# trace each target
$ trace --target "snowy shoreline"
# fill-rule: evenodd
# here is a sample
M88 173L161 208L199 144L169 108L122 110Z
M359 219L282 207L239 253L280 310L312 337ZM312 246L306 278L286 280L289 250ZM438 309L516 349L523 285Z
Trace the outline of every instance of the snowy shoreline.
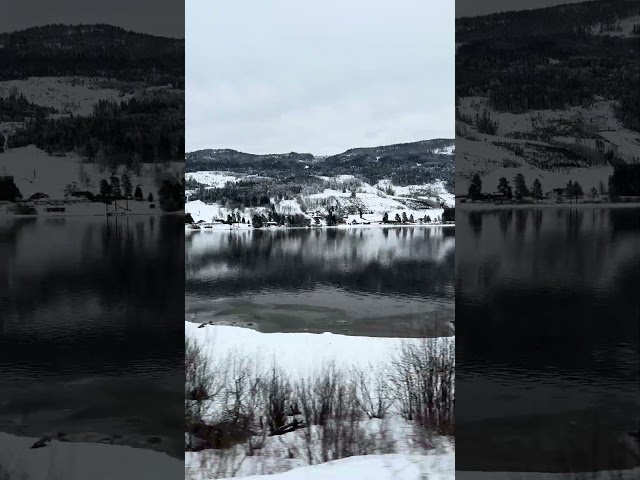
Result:
M371 224L367 225L365 224L326 226L326 225L307 227L287 227L289 226L255 228L242 224L238 227L231 227L225 224L213 224L209 227L202 227L198 229L192 228L188 225L185 225L185 230L192 232L215 231L245 231L249 230L266 231L293 230L305 230L328 229L348 229L385 228L404 228L409 227L414 228L455 227L455 224L449 223L447 224Z
M127 446L88 442L61 442L54 439L42 448L30 448L39 438L18 436L0 432L0 478L18 478L26 480L44 480L54 478L63 478L67 480L111 480L115 478L123 480L138 480L142 472L157 480L181 478L184 473L184 461L156 451Z

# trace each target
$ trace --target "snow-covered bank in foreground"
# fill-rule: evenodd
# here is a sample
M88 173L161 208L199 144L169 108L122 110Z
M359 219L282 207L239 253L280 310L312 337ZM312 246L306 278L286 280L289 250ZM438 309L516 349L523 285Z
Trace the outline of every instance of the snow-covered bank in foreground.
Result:
M197 340L208 353L218 358L225 358L235 352L255 359L259 358L267 360L269 364L274 361L290 374L306 375L314 372L328 362L335 362L339 367L366 366L387 362L404 342L420 341L410 339L375 337L350 336L328 333L321 334L307 333L264 333L241 327L221 325L209 325L200 329L198 324L185 321L185 334ZM432 340L438 342L454 341L454 337L447 337Z
M241 327L221 325L201 325L185 322L185 335L198 343L203 354L213 362L216 378L225 378L224 366L244 365L257 378L263 378L274 367L281 371L304 406L300 412L291 415L305 424L301 428L273 436L267 436L267 430L255 430L239 443L230 445L221 450L213 449L186 453L186 478L191 480L277 474L292 471L283 478L347 478L364 478L371 473L363 464L396 459L378 466L386 476L377 478L422 478L428 473L430 478L453 478L454 445L449 438L428 432L402 414L401 390L390 391L393 360L408 345L442 345L452 354L453 337L428 339L410 339L350 336L333 334L285 333L264 333ZM321 384L313 382L322 377L322 370L329 365L335 365L336 390L328 396L340 391L340 416L316 424L310 409L319 408L304 392L318 392ZM224 386L206 414L216 421L220 412L226 412L229 406L224 404L229 398ZM383 408L373 415L368 409L369 400L379 399ZM359 462L326 462L340 458L367 455ZM352 384L356 389L349 401L345 395ZM411 476L397 477L399 466ZM438 378L432 378L432 384L439 384Z
M298 468L280 474L245 477L239 477L248 480L325 480L329 479L340 480L362 479L375 480L449 480L455 478L455 462L453 453L438 455L379 455L357 456L316 465Z
M138 480L142 478L152 478L156 480L173 480L184 476L184 462L159 452L129 447L90 443L77 443L52 441L43 448L30 448L39 439L28 437L20 437L0 432L0 478L27 480L48 480L53 479L76 480Z
M357 424L358 440L367 453L348 457L361 460L350 462L348 458L323 462L323 430L315 426L273 437L255 437L251 444L238 445L232 451L206 450L199 452L186 452L185 457L186 480L203 480L207 478L228 478L235 477L260 478L264 475L281 474L283 478L297 479L302 478L366 478L370 472L363 464L370 463L377 464L382 476L375 476L370 478L397 478L410 480L424 478L419 475L430 474L429 478L453 478L455 450L454 445L448 438L435 436L430 439L434 446L427 449L420 441L413 424L396 416L390 416L382 420L378 419L364 420ZM407 470L408 476L394 477L400 465Z

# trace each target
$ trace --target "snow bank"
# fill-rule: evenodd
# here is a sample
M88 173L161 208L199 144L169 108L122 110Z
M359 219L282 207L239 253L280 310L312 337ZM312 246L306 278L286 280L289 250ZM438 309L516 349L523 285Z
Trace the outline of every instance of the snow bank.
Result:
M350 336L328 333L321 334L305 333L264 333L241 327L221 325L209 325L200 329L198 324L185 321L185 335L196 339L209 353L217 358L223 358L236 352L252 358L274 361L289 372L305 376L317 370L330 361L335 361L336 365L348 368L359 365L363 367L372 364L380 364L389 360L390 356L401 346L403 341L419 341L410 339ZM453 337L445 339L434 339L434 341L451 341Z
M173 480L184 476L184 462L159 452L129 447L90 443L71 443L52 441L44 447L35 449L30 448L38 439L0 433L0 478L28 480L62 479L67 480L138 480L142 478L152 478L156 480Z
M331 465L336 461L323 463L322 446L323 431L314 425L307 429L299 430L282 435L271 437L254 437L252 450L248 444L236 446L233 451L207 450L199 452L185 452L185 475L188 480L200 480L203 471L214 478L242 477L260 475L269 475L292 471L302 472L311 465ZM419 458L429 473L438 473L444 468L448 469L447 463L453 460L454 446L447 437L432 437L433 449L426 450L423 443L415 439L415 426L397 416L389 416L383 420L373 419L359 422L359 440L368 446L367 458L374 460L379 457L412 459ZM368 471L358 466L358 472L363 472L349 478L359 478ZM305 435L310 436L310 443Z
M280 474L245 477L240 478L256 480L326 480L330 479L341 480L363 479L378 480L422 480L427 478L431 480L451 480L455 478L455 468L454 453L442 455L379 455L357 456L316 465L308 466L295 469Z

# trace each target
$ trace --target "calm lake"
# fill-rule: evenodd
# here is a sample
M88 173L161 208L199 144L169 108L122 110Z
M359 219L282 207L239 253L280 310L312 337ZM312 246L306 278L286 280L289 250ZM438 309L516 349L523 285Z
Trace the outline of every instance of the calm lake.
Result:
M92 432L126 443L140 445L182 455L183 363L184 351L182 313L184 306L184 235L181 217L133 217L99 218L0 219L0 382L0 431L35 437L47 433L82 434Z
M401 228L378 228L253 230L229 232L211 231L188 233L186 239L186 319L196 322L217 322L244 325L266 332L327 332L374 336L413 336L425 329L436 331L434 327L454 318L454 285L455 231L453 227L405 227Z
M626 453L625 432L640 428L640 209L546 208L481 212L458 212L456 255L457 398L458 470L517 470L528 464L528 471L584 471L633 466L640 462Z

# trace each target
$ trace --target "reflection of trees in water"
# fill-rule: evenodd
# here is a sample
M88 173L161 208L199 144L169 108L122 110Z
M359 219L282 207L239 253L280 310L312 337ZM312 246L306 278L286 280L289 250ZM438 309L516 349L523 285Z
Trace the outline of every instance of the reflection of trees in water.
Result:
M482 223L483 217L481 212L471 211L468 215L468 219L469 225L476 236L479 236L482 231Z
M214 295L220 295L267 288L299 289L324 284L331 284L341 288L380 292L434 295L446 295L451 297L450 288L453 283L454 251L445 244L452 241L427 229L392 228L364 231L325 230L325 232L298 230L274 232L261 232L257 235L235 236L213 244L201 254L188 256L187 275L187 292ZM216 266L229 268L233 272L213 282L206 277L200 278L197 272L212 269ZM389 238L391 230L396 232Z
M516 234L519 238L523 238L526 232L526 227L529 213L528 210L520 209L516 211L515 216L516 216L515 227Z
M513 210L502 210L497 213L500 229L503 237L505 237L511 225L513 217Z
M463 361L481 365L496 361L512 368L548 371L549 365L599 378L637 379L638 373L629 363L629 355L621 359L621 344L635 347L637 365L638 343L640 336L640 296L636 293L640 281L640 253L630 257L630 245L640 245L640 217L638 209L562 209L529 210L533 228L528 230L522 225L528 222L515 211L515 224L511 226L510 215L504 211L483 213L489 218L496 218L502 237L491 236L490 228L485 227L482 242L473 244L480 248L458 250L464 253L457 256L459 274L456 280L456 328L458 336L457 348ZM523 240L527 242L524 255L519 247ZM456 239L463 244L469 237ZM515 236L507 235L513 229Z
M60 258L55 258L55 269L45 263L39 271L30 268L28 274L23 273L19 264L15 266L14 288L8 292L3 308L21 312L34 311L45 308L47 303L89 292L107 303L127 300L127 305L150 305L163 304L167 306L180 297L170 292L184 290L184 229L180 218L166 216L156 219L152 217L131 219L121 218L116 221L112 218L99 222L90 219L81 229L81 260L69 265L68 269L60 268ZM76 229L66 229L63 218L57 220L61 227L54 232L64 239L67 234L70 241L78 242ZM29 232L22 232L31 236L40 236L46 242L46 236L52 234L49 230L41 231L38 225L34 224ZM40 245L37 241L28 245ZM24 257L30 257L27 251ZM5 245L4 238L0 244Z
M47 258L41 255L44 260L41 271L30 267L27 273L17 272L12 290L0 296L0 316L5 322L5 328L0 338L0 364L6 358L36 372L49 369L54 358L57 370L66 371L65 375L74 376L79 371L103 374L107 360L110 374L131 374L132 363L152 370L173 369L184 348L181 336L184 307L184 228L180 217L133 217L128 220L119 218L117 228L113 220L71 220L52 231L41 227L51 226L51 222L35 223L29 231L22 230L21 234L28 235L22 248L41 248L48 235L60 235L57 240L68 238L83 251L65 268L60 258L52 259L53 265L46 264ZM42 242L31 242L32 237L42 238ZM21 256L29 257L28 251Z

